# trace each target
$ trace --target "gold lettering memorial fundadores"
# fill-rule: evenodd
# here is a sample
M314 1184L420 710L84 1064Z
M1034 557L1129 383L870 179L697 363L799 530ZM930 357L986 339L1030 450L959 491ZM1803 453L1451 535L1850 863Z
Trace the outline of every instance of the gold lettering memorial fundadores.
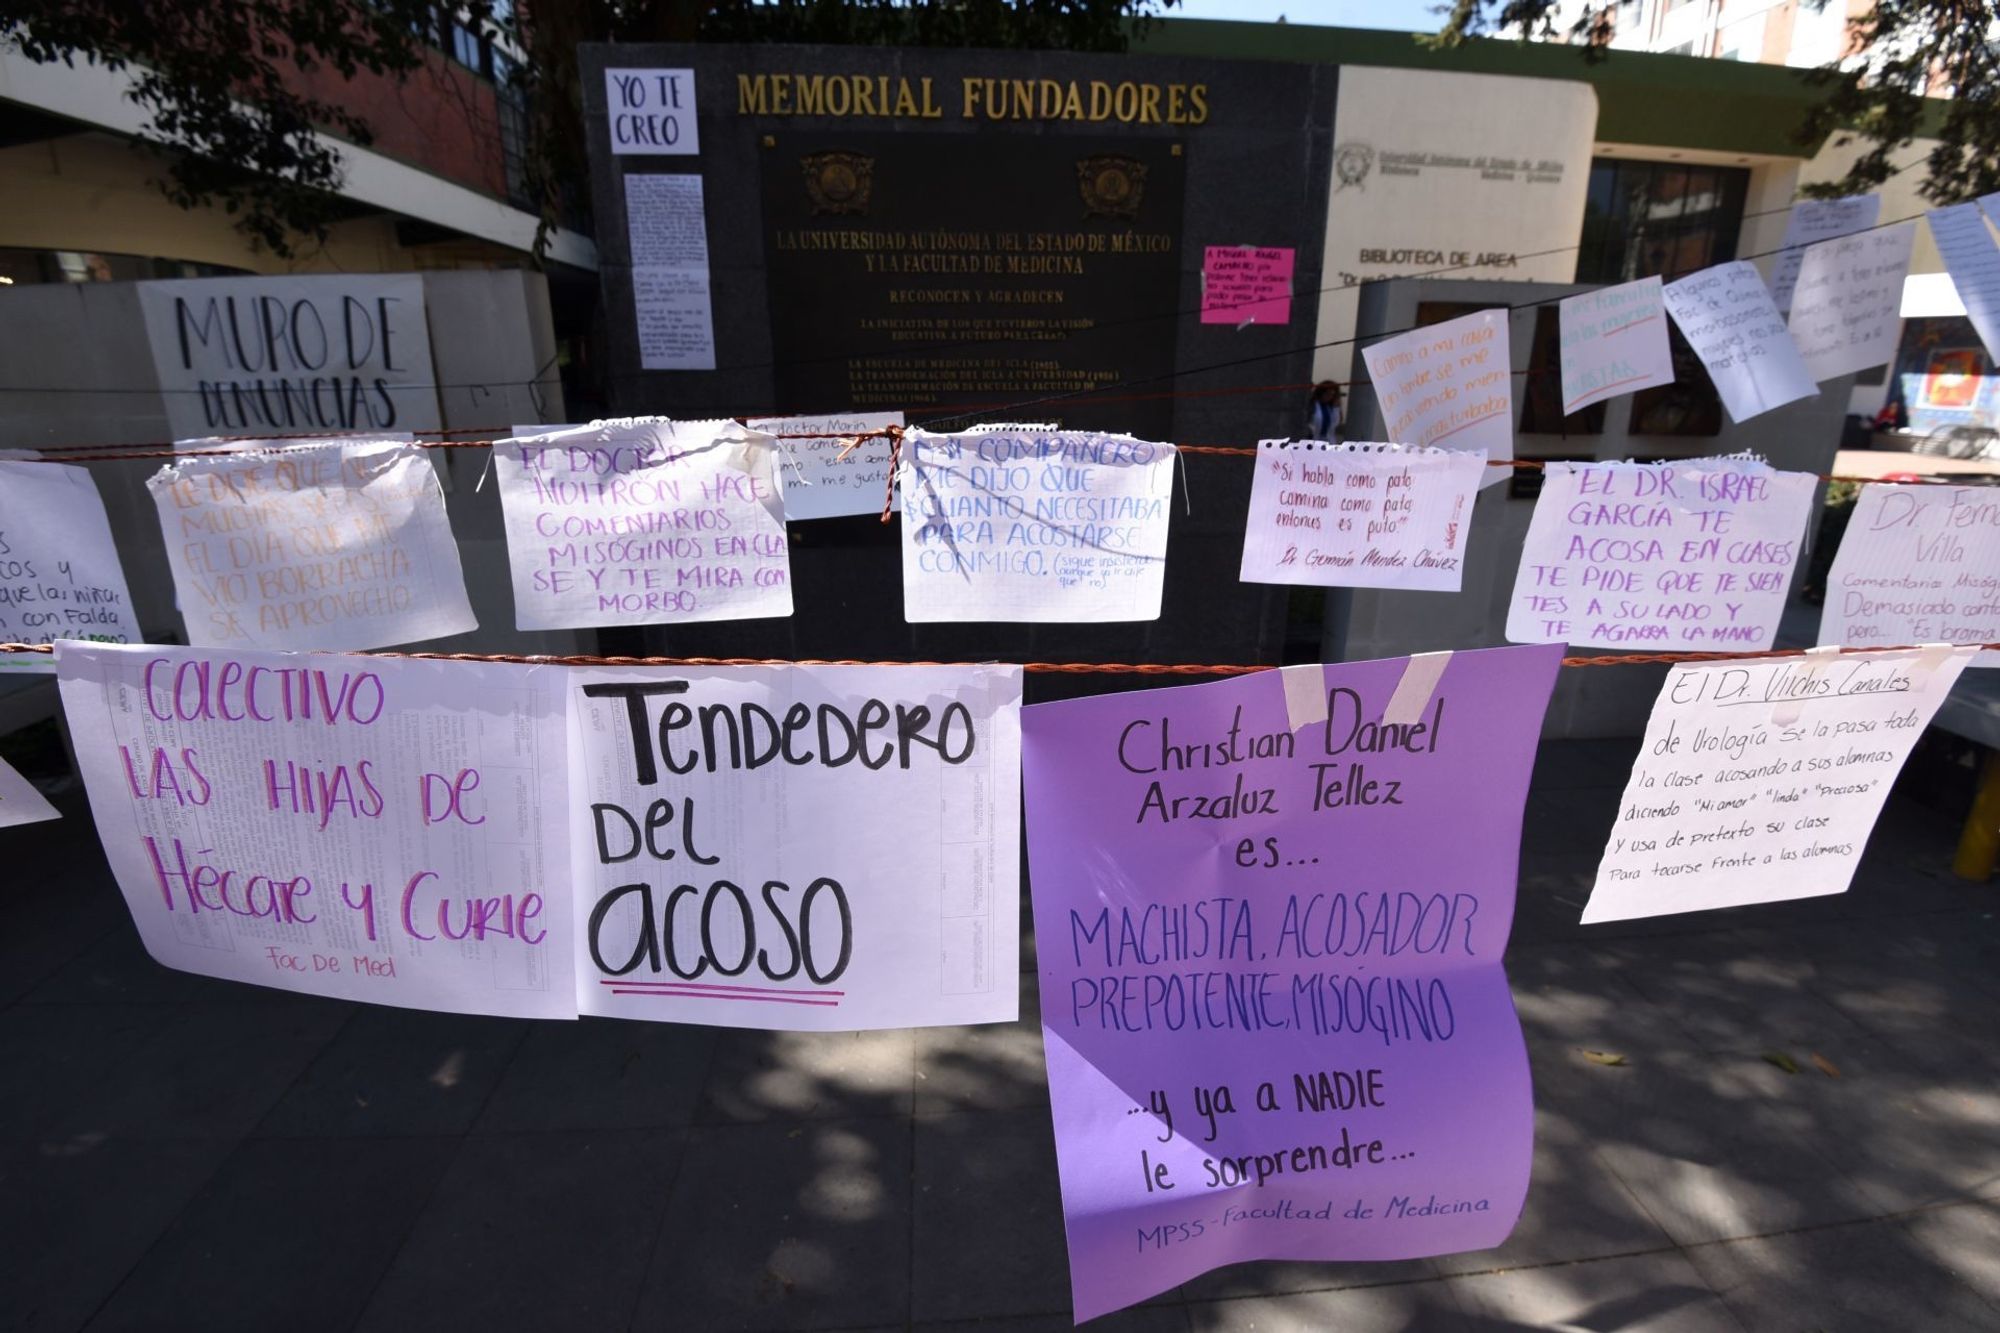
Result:
M1065 121L1135 125L1201 125L1210 118L1207 83L993 78L970 76L958 80L956 108L960 119ZM748 73L736 75L739 116L820 116L934 120L946 117L935 78L856 74Z

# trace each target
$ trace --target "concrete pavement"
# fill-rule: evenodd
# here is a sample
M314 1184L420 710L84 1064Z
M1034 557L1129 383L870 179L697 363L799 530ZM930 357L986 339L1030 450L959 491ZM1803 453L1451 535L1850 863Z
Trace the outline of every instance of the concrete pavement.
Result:
M61 1329L923 1329L1054 1330L1068 1327L1067 1271L1031 971L1020 1024L815 1038L617 1022L535 1023L363 1008L162 970L143 954L74 793L64 822L2 833L9 869L0 903L0 1328ZM1400 1264L1255 1264L1222 1271L1094 1327L1110 1329L1590 1330L1993 1329L2000 1315L2000 897L1948 878L1954 821L1901 797L1890 803L1853 892L1838 898L1583 929L1575 924L1629 765L1629 743L1545 744L1529 808L1520 905L1508 963L1534 1063L1539 1111L1535 1177L1522 1226L1501 1250Z

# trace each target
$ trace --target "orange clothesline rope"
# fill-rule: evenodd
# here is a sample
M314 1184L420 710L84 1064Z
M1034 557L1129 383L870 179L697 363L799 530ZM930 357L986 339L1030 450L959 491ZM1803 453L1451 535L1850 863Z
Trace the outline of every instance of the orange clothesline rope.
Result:
M229 448L193 450L113 445L101 453L64 453L58 458L18 460L30 462L64 462L121 461L163 458L236 457L241 451ZM773 439L840 439L849 441L849 450L865 440L880 438L891 441L891 468L900 456L900 445L907 428L892 426L854 434L779 434ZM1247 457L1256 457L1257 447L1182 444L1173 446L1182 454ZM488 439L409 441L415 448L488 448L513 436ZM1549 461L1575 462L1579 460L1489 459L1486 466L1526 471L1541 471ZM220 441L279 440L308 439L338 443L342 437L314 436L269 436L215 437ZM1884 478L1841 474L1812 474L1820 481L1880 484ZM1963 477L1975 474L1948 473L1920 477L1923 483L1961 484ZM62 452L53 446L48 452ZM884 521L890 516L885 508Z
M425 660L567 666L651 666L696 667L780 666L967 667L983 663L922 660L805 659L588 655L537 655L375 650L342 654ZM1082 675L1105 674L1238 676L1280 669L1277 664L1133 663L1026 662L1019 664L1028 673ZM1806 648L1752 651L1676 652L1565 656L1563 667L1583 667L1760 659L1805 656ZM53 653L53 646L0 642L0 654ZM1839 653L1914 651L1931 645L1896 645L1870 648L1840 647ZM1958 646L2000 651L2000 643Z
M53 446L35 451L59 455L59 457L17 460L31 462L59 462L118 461L160 458L237 457L245 451L235 448L178 449L155 442L141 445ZM308 442L323 445L387 442L406 443L421 449L487 448L519 437L509 435L467 440L425 439L398 441L360 435L350 436L321 434L308 435L264 435L201 437L223 445L270 441L285 445ZM786 433L771 436L778 440L844 439L856 442L879 437L899 439L904 428L893 426L854 435L829 435L821 433ZM101 452L71 452L95 449ZM416 434L438 434L442 432L420 432Z

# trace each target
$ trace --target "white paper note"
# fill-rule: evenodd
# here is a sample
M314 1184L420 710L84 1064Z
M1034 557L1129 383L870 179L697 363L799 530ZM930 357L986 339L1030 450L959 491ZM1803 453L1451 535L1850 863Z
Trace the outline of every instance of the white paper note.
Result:
M1814 243L1863 231L1874 226L1879 219L1881 196L1872 194L1829 199L1808 199L1796 203L1791 210L1779 253L1775 261L1769 286L1776 306L1782 312L1790 312L1805 250Z
M782 667L578 670L569 675L572 715L571 811L578 940L577 1003L584 1014L725 1026L831 1031L1011 1021L1017 1016L1019 924L1018 808L1020 667Z
M518 439L548 434L581 430L586 428L609 429L655 426L670 428L675 425L674 418L658 415L642 415L638 416L594 419L588 422L515 424L510 427L510 434Z
M574 1017L561 668L148 646L114 648L64 644L58 657L62 701L103 848L149 954L167 966L215 977L403 1007L524 1017Z
M790 615L793 609L788 543L774 469L776 449L769 437L724 420L648 426L589 427L494 442L492 460L505 520L518 628L524 630L696 622Z
M1353 443L1331 446L1314 442L1261 441L1258 447L1239 577L1243 582L1456 591L1461 587L1465 547L1477 490L1487 468L1484 453L1411 448L1392 444Z
M905 618L911 623L946 621L1073 622L1154 620L1160 616L1175 448L1126 437L1079 432L973 432L939 435L913 431L906 437L900 474Z
M138 283L136 291L173 437L434 431L441 426L420 274L340 274L205 278Z
M1976 204L1965 203L1932 210L1926 215L1930 229L1961 302L1990 359L2000 362L2000 245Z
M426 640L476 629L436 473L421 450L405 442L383 441L301 446L220 457L190 457L155 474L147 483L158 508L178 598L191 644L293 650L368 649Z
M1674 382L1674 373L1660 278L1651 277L1566 298L1560 304L1560 366L1564 415L1612 397Z
M902 412L877 412L812 416L752 418L748 425L780 437L778 475L783 491L785 517L791 521L853 515L880 515L888 498L890 441L885 435L854 441L853 436L905 424Z
M642 367L649 370L714 370L716 362L702 180L699 175L632 173L624 176L637 335Z
M1566 642L1576 646L1673 651L1717 651L1728 647L1771 648L1807 523L1817 480L1808 474L1775 471L1762 463L1739 459L1703 458L1662 464L1549 462L1526 538L1509 611L1506 635L1513 642Z
M35 786L4 760L0 760L0 828L58 819L60 814Z
M1485 452L1491 458L1512 458L1513 405L1507 311L1487 310L1407 332L1364 347L1362 354L1381 409L1385 433L1396 442Z
M1822 382L1893 361L1901 329L1900 307L1917 225L1912 222L1818 243L1806 249L1788 325L1811 378Z
M2000 490L1986 487L1881 484L1862 485L1829 574L1819 643L1871 647L1943 642L1966 644L2000 643ZM2000 667L2000 650L1978 653L1973 666Z
M0 461L0 641L41 644L68 638L121 644L142 639L100 494L89 471L82 467L40 462ZM51 672L55 665L47 653L0 654L0 673Z
M1678 328L1705 365L1732 420L1739 423L1795 400L1816 395L1818 390L1754 265L1744 260L1708 268L1663 288L1664 301Z
M700 151L695 99L695 76L692 68L617 69L605 70L605 80L608 133L613 155L695 155Z
M1969 659L1969 649L1939 653L1912 651L1679 664L1670 671L1654 709L1582 922L1612 921L1845 892L1897 772Z

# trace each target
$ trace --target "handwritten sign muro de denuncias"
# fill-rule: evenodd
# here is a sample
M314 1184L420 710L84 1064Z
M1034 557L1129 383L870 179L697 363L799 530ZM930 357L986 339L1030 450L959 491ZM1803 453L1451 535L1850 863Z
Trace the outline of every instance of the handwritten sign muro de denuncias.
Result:
M170 428L174 437L329 434L435 430L441 426L421 274L280 275L164 280L135 285Z

